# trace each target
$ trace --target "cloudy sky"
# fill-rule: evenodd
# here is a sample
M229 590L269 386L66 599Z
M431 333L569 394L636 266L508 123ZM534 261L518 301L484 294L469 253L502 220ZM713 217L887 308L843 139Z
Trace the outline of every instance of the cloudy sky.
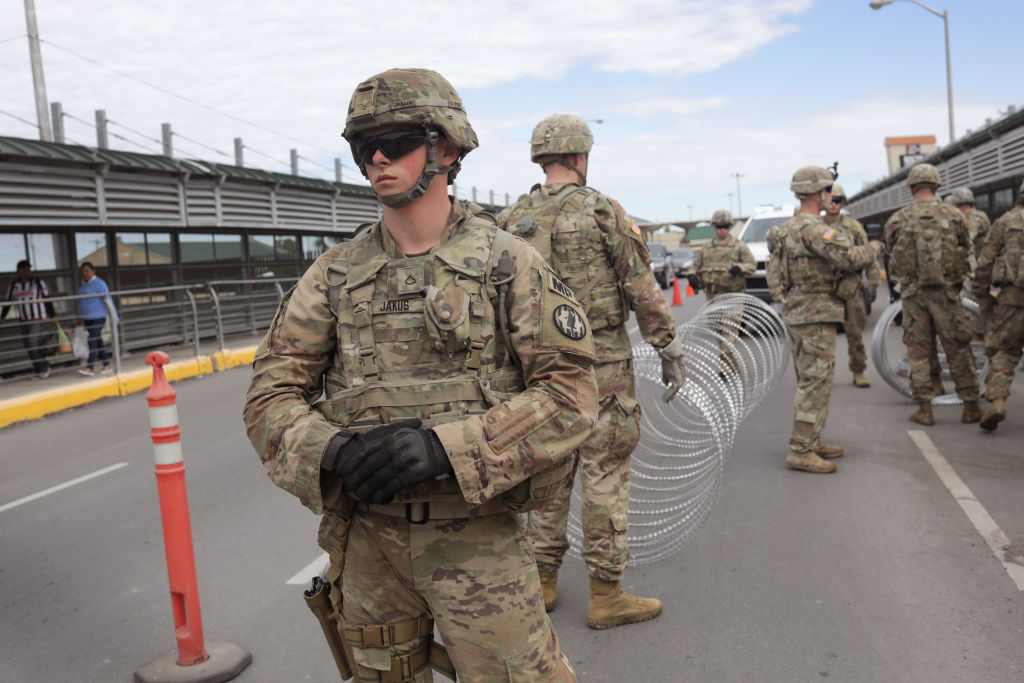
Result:
M365 77L394 66L425 66L442 72L460 92L482 145L465 161L459 188L478 187L481 198L516 196L542 177L529 160L529 135L537 120L557 111L597 120L588 183L619 200L630 213L655 221L705 217L718 207L749 210L756 204L789 202L788 179L799 165L840 163L841 182L850 194L885 174L884 137L933 133L946 145L948 128L942 19L904 0L874 12L865 0L528 0L485 2L391 0L383 5L332 0L133 0L35 0L49 100L63 103L67 138L95 146L94 110L105 109L112 125L112 148L159 151L160 123L173 124L177 155L231 162L235 136L245 139L246 165L287 172L290 148L298 148L302 174L333 179L334 157L342 157L346 180L361 180L339 135L351 90ZM932 7L949 10L956 131L959 136L1024 100L1019 88L1021 0L929 0ZM35 111L22 0L0 0L0 135L35 138Z

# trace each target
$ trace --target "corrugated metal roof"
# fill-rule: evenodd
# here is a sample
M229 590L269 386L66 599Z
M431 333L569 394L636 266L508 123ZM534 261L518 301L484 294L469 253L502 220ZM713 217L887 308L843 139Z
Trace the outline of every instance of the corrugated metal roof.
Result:
M161 171L172 173L187 172L196 175L222 176L231 179L296 186L363 195L373 195L372 189L366 186L346 183L338 183L321 179L266 171L259 169L194 159L173 159L166 156L110 149L100 150L88 147L20 138L0 136L0 158L17 158L86 164L92 166L103 162L117 169Z

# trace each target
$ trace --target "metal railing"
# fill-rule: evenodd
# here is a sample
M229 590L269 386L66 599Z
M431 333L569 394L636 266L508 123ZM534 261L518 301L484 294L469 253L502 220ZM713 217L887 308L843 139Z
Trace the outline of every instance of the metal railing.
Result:
M132 352L160 347L192 347L195 355L200 355L200 339L216 339L218 350L224 350L227 337L242 335L252 336L267 329L287 286L294 284L298 277L211 281L197 284L110 291L110 293L51 297L44 300L53 304L57 314L54 319L70 338L76 328L78 301L90 298L102 298L107 312L107 322L101 337L110 354L115 371L120 374L122 359ZM8 317L0 327L0 377L9 377L33 368L25 344L29 335L23 333L17 318ZM60 352L56 325L53 332L39 349L48 356L52 366L75 365L81 362L73 354ZM11 307L16 315L22 302L3 302Z

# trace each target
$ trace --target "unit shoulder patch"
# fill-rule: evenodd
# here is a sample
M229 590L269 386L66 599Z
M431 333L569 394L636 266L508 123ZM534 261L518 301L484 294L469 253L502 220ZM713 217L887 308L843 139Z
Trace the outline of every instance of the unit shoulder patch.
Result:
M585 320L575 308L566 304L561 304L556 307L553 312L552 317L555 328L563 335L573 340L579 340L583 338L587 332Z

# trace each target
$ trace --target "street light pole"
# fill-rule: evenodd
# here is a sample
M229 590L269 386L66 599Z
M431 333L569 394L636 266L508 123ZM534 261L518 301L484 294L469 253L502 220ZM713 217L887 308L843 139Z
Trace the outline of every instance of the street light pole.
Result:
M955 140L955 134L953 100L951 74L951 57L949 39L948 10L940 12L916 0L903 0L917 5L930 13L943 19L944 23L947 88L948 120L949 126L949 139L950 145ZM897 0L873 0L868 4L872 9L877 10Z
M34 0L24 0L27 29L36 108L40 139L47 142L52 141L52 135L46 93L45 83L40 51L38 31L34 4Z
M692 209L694 205L690 204L687 205L687 206L689 214L688 216L688 220L692 220Z
M742 208L740 188L740 178L745 176L737 172L730 175L736 178L737 188L737 210L736 214L739 218L742 214Z

